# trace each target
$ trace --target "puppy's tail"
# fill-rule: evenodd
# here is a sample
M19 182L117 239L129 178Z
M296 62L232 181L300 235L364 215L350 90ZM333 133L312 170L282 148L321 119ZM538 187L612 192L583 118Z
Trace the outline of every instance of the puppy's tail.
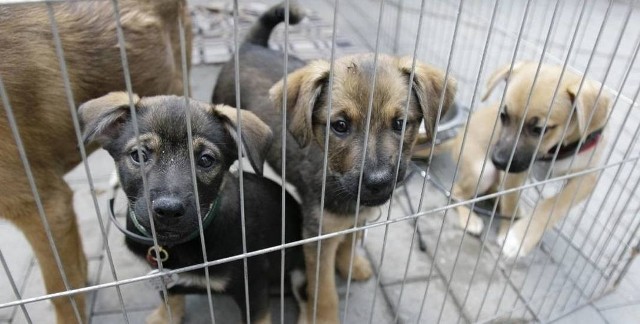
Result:
M273 28L280 23L285 21L285 3L283 2L270 8L265 12L262 15L254 25L253 25L245 39L245 42L266 47L268 46L268 41ZM289 4L289 23L294 25L300 22L305 17L304 10L293 0L291 0Z

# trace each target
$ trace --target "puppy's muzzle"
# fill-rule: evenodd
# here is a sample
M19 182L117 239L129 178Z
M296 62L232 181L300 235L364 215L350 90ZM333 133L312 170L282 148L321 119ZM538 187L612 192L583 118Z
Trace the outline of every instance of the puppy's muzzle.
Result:
M181 217L185 215L186 211L185 205L183 203L180 199L173 197L161 197L156 199L152 203L152 208L154 212L160 220L176 220Z
M389 199L394 188L393 183L394 178L393 173L389 170L371 170L373 171L363 173L361 196L361 202L365 205L378 205L384 203Z
M526 171L528 168L531 160L532 154L520 153L517 150L514 154L510 166L509 163L511 154L510 150L507 152L499 150L495 150L491 157L493 164L500 170L510 173L518 173Z

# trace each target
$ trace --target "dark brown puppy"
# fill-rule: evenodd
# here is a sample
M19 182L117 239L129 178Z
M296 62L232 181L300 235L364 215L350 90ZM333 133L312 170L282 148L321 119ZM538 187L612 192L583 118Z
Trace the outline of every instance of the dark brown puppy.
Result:
M433 128L441 96L444 91L444 112L451 105L455 92L455 80L449 78L446 87L443 72L424 64L417 62L413 84L408 84L413 59L380 55L374 69L374 55L366 54L339 58L335 63L333 87L329 89L330 62L320 60L306 63L292 57L288 58L287 96L286 101L288 133L286 147L286 179L297 187L301 195L303 208L303 237L317 236L320 225L324 234L351 228L355 223L355 212L359 209L359 222L368 218L375 207L387 202L394 189L397 161L401 161L397 180L402 183L421 120L425 119L428 128ZM239 50L242 107L252 110L272 128L276 140L267 157L268 164L280 171L281 161L281 114L277 111L282 108L284 97L283 68L284 54L265 47L272 28L284 20L284 7L278 4L265 13L254 27ZM351 234L323 240L320 258L320 275L318 279L317 323L338 323L338 298L335 286L334 268L347 277L351 253ZM235 105L234 84L234 65L231 61L223 69L212 98L213 102ZM307 271L309 301L307 311L308 320L312 321L317 251L315 243L304 246ZM357 280L368 279L372 273L370 263L364 258L356 255L352 277ZM323 175L323 160L325 136L329 136L328 159L324 211L321 207ZM366 155L364 147L368 106L374 70L377 69ZM300 9L292 5L289 22L294 23L301 19ZM364 158L364 170L359 205L357 205L360 168ZM325 133L330 91L332 95L329 135ZM404 116L404 109L410 97L408 116ZM400 134L406 118L406 131L402 139Z
M208 261L234 256L243 253L241 206L238 175L230 172L229 168L238 158L237 109L227 106L209 104L189 99L188 109L184 97L173 96L135 97L136 121L130 114L128 95L124 92L114 92L83 104L79 109L86 140L99 142L116 161L120 182L128 200L126 243L130 251L148 262L153 244L151 222L153 218L157 241L164 253L163 267L173 269L182 268L204 263L198 217L201 217L204 245ZM246 246L248 252L279 245L282 238L282 225L281 186L261 176L264 159L272 138L271 130L250 111L241 111L243 149L257 174L243 173ZM230 295L240 307L244 323L249 322L246 316L246 301L243 260L208 267L210 278L206 279L204 268L180 273L168 290L168 298L174 323L181 323L184 313L184 295L190 293L206 293L207 289ZM247 258L248 298L251 323L271 323L268 286L280 282L281 252L277 251ZM287 254L283 271L299 303L303 303L300 292L304 289L304 277L302 248L298 246L286 250ZM300 207L292 196L287 195L284 234L287 242L301 240L301 216ZM147 323L166 323L170 320L165 305L161 304L147 319ZM195 175L198 191L194 192L190 163L189 145L193 147ZM187 132L186 110L190 111L192 139L190 143ZM147 201L140 168L144 170L149 197ZM140 143L136 139L134 124L138 124ZM137 155L140 148L142 156ZM155 262L150 262L155 269Z
M42 4L0 6L0 75L17 122L46 215L71 288L83 288L86 280L86 261L82 248L72 205L72 193L61 177L80 161L76 140L46 6ZM116 22L112 5L109 1L78 2L53 4L74 99L76 106L92 98L98 97L112 91L126 89L116 31ZM143 1L121 0L119 6L126 44L127 55L134 90L141 95L150 95L171 93L180 94L183 90L178 27L178 17L182 17L187 33L191 30L184 0ZM4 157L0 161L0 214L20 228L32 246L40 265L48 294L65 290L42 224L4 112L6 107L0 102L2 114L0 121L0 151ZM69 298L53 299L58 323L74 323L76 319ZM83 294L74 297L83 321L85 316ZM187 36L187 59L190 58L190 32Z

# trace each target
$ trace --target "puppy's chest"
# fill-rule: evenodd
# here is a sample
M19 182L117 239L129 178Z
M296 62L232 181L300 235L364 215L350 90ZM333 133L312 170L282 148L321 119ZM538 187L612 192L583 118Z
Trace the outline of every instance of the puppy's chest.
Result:
M175 285L183 288L202 289L207 289L210 287L213 291L218 292L224 292L226 289L231 279L229 275L222 275L210 274L208 282L205 276L199 274L189 273L180 273Z
M358 218L358 224L355 224L355 214L347 215L335 214L325 209L323 221L323 232L328 233L344 230L353 227L354 225L361 226L368 222L378 219L380 215L380 208L370 207L361 207ZM316 217L320 219L320 211L317 211Z

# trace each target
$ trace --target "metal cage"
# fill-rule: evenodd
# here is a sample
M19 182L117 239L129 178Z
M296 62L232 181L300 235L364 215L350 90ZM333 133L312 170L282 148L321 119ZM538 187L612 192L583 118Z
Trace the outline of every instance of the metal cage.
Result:
M324 0L299 2L308 10L309 26L278 26L270 45L306 59L322 58L330 61L347 53L366 52L407 55L440 68L458 81L457 114L451 118L442 116L435 143L426 143L428 162L415 159L405 183L397 189L389 202L380 208L379 219L340 233L333 233L186 268L152 273L125 250L122 234L108 221L107 198L119 195L122 212L123 194L111 193L113 164L103 150L89 156L81 149L83 163L65 177L75 194L74 202L89 263L89 275L87 287L67 287L67 291L46 295L34 258L25 239L6 221L0 218L0 287L0 323L52 322L54 317L50 299L86 293L90 321L101 323L140 322L162 299L145 283L192 269L197 269L346 233L365 232L359 249L364 250L374 268L374 277L365 283L339 282L342 322L388 323L533 322L573 321L571 316L592 309L598 312L588 320L626 322L625 317L605 317L602 312L620 305L634 305L636 315L640 296L632 281L636 255L640 249L640 194L637 189L640 182L638 131L640 127L640 111L638 104L640 65L635 62L640 46L640 25L636 23L640 11L635 1L594 0L574 1L533 0L513 1ZM601 83L601 92L611 97L611 112L607 124L609 142L600 167L566 175L530 181L517 190L523 209L534 210L541 199L560 187L568 178L598 172L597 185L586 201L572 203L571 212L547 232L530 256L506 260L490 226L479 238L452 226L453 207L464 204L483 205L489 224L497 223L496 206L491 200L508 192L461 201L454 200L450 193L460 166L446 154L438 154L435 148L451 136L448 132L463 132L469 115L485 106L479 96L491 72L501 66L523 60L557 65ZM233 52L252 18L275 1L217 2L189 0L193 21L194 42L191 72L183 59L186 96L209 100L219 62L237 59ZM185 322L212 321L223 323L240 320L229 300L211 294L187 300L190 315ZM294 319L295 308L281 290L273 294L272 311L283 324ZM2 140L20 142L19 133L0 74L0 96L14 137ZM55 20L50 20L60 66L52 67L66 70L64 56ZM29 169L29 161L24 149L19 152L36 199L40 200ZM0 6L19 6L39 1L4 0ZM127 66L122 30L118 29L124 67ZM504 91L495 91L492 100L504 100ZM604 297L613 296L615 303L597 304ZM186 53L181 25L182 55ZM55 1L40 3L50 9ZM240 173L248 164L238 163Z

